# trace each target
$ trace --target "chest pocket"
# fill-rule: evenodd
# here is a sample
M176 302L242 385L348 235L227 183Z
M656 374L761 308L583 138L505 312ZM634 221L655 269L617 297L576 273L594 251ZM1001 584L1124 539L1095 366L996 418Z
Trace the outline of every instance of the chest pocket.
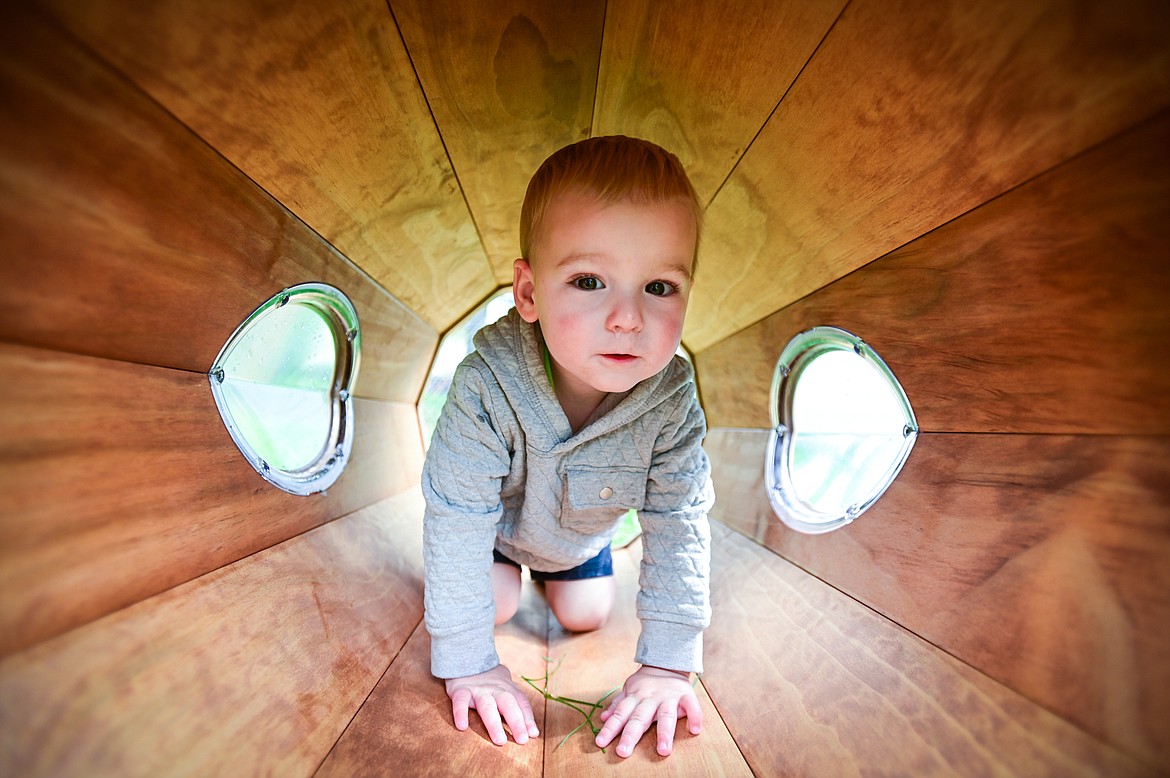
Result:
M569 467L566 471L566 499L562 501L560 520L561 526L579 532L592 534L605 531L613 527L620 516L629 508L641 510L644 504L648 470L640 468L618 467Z

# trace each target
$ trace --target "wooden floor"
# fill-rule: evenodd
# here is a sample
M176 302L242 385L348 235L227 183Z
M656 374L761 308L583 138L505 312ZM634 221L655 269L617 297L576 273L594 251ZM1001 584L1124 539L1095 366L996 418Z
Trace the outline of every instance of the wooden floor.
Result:
M422 623L421 496L414 490L371 506L0 662L0 775L350 775L571 776L634 770L639 774L758 776L944 775L1119 776L1155 774L1124 754L929 643L720 522L713 522L712 623L706 634L706 667L698 688L704 712L702 735L679 734L673 756L659 758L649 737L625 760L596 748L575 711L531 693L543 737L524 745L491 745L481 725L457 732L441 682L429 675L429 637ZM520 614L497 632L502 659L515 674L543 678L549 658L557 665L549 685L553 694L588 700L599 698L629 675L639 626L634 613L639 543L615 555L619 599L611 622L595 634L566 635L527 580Z
M480 724L461 734L452 728L449 704L440 684L428 675L429 638L421 623L321 766L319 776L380 775L391 765L408 764L417 775L602 775L635 768L639 775L1053 775L1146 775L1147 770L1124 755L948 655L720 523L714 522L713 587L714 621L707 635L707 667L698 688L704 712L704 729L698 737L681 730L673 756L657 756L652 738L645 737L629 760L599 750L583 729L570 734L584 719L568 707L530 694L543 737L526 745L493 746ZM602 697L637 667L631 659L639 627L634 611L640 543L614 555L619 594L614 616L603 630L586 635L569 635L556 622L530 581L524 581L524 600L517 618L497 631L502 661L518 676L542 677L549 660L556 664L549 691L585 701Z
M543 736L521 747L510 741L504 748L493 745L473 712L471 730L459 733L452 727L450 705L439 681L429 677L429 638L423 625L419 626L322 766L318 776L373 775L385 770L389 754L395 763L411 765L410 772L417 775L604 775L620 769L636 769L639 775L712 775L745 776L753 774L703 687L697 687L704 710L704 728L700 736L690 736L681 725L674 752L668 759L656 755L654 737L644 737L631 757L622 760L611 747L603 753L594 743L587 727L570 734L585 719L563 703L545 702L536 690L527 689ZM547 686L552 694L583 700L599 700L638 667L631 659L640 628L634 610L639 548L638 544L615 554L615 574L619 580L619 596L613 616L604 629L592 634L568 634L559 626L530 580L524 580L522 607L515 619L497 631L497 646L503 662L518 676L537 678L542 685L549 658L557 666Z

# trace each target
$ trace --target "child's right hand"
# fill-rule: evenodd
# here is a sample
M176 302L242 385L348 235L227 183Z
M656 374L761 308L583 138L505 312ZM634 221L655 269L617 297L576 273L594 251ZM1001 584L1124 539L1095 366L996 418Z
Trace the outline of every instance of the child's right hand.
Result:
M445 680L446 690L452 701L455 728L463 732L469 725L469 710L473 708L477 710L490 739L497 745L504 745L507 741L504 725L510 730L516 743L523 744L531 737L538 737L539 733L530 702L525 694L514 682L510 670L501 664L491 670L477 675Z

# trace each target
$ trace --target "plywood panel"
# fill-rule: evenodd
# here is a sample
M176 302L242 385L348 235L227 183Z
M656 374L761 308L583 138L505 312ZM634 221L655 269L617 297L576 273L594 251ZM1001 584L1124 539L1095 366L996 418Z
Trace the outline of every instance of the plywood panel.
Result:
M305 281L326 281L344 290L357 306L364 334L362 371L356 391L360 396L414 402L438 334L367 278L300 222L159 107L55 29L21 13L4 28L5 43L0 61L0 96L6 108L0 117L0 248L0 339L38 346L188 370L207 371L223 343L248 313L282 288Z
M1047 711L890 622L761 547L717 524L713 529L713 623L707 634L708 660L704 682L756 775L1147 775L1150 771Z
M518 235L520 209L528 181L541 162L556 149L589 136L606 4L601 1L552 3L530 0L485 3L478 0L436 3L419 0L395 0L390 4L480 233L498 283L511 284L513 260L520 255Z
M697 737L688 733L686 720L679 722L673 752L668 758L656 753L655 727L645 734L629 758L618 757L615 743L601 753L588 726L564 739L583 719L580 714L563 704L549 703L545 737L546 775L616 775L637 765L638 775L701 775L746 776L752 774L702 683L695 688L703 710L703 730ZM613 555L618 596L610 620L600 631L580 634L568 633L553 618L547 654L557 667L548 685L554 694L588 702L600 699L637 669L633 656L640 629L635 607L641 551L640 541ZM593 719L600 726L599 715Z
M444 330L496 286L458 184L385 1L369 0L277 6L262 2L171 0L144 7L122 0L79 3L45 0L45 4L79 36L246 174L437 329Z
M652 140L679 155L702 201L708 203L766 121L846 4L843 0L761 2L757 0L684 4L662 0L638 0L607 4L606 27L593 129L595 135L624 134Z
M415 491L330 524L0 663L0 771L7 775L140 775L309 774L320 762L422 616L421 497Z
M326 496L295 497L268 485L241 456L220 419L206 376L0 344L0 371L11 377L0 385L0 655L26 647L227 564L416 484L421 470L421 449L413 406L358 400L355 407L356 431L351 462Z
M850 4L707 211L708 230L684 340L697 353L767 315L1151 115L1170 103L1170 19L1156 0L1134 0L1106 6L1084 0L937 2L858 0Z
M716 502L711 512L712 517L759 543L764 543L771 525L779 521L772 510L767 495L764 477L764 459L770 431L763 429L730 429L717 427L709 430L702 446L712 462L712 481L716 489Z
M712 430L707 442L718 499L713 516L765 544L801 567L962 660L1111 743L1165 769L1170 763L1170 604L1170 440L1166 438L1004 435L922 435L901 475L876 505L851 525L827 535L809 536L790 531L772 516L764 490L758 486L768 432L761 430Z
M769 427L769 393L775 361L787 340L810 326L829 324L844 327L870 342L899 377L924 431L1170 434L1170 367L1158 355L1170 334L1170 263L1166 262L1170 222L1170 113L1156 118L898 250L699 354L696 358L706 411L711 426Z
M430 638L421 622L408 642L317 772L317 777L332 776L374 775L404 771L413 776L451 776L542 775L544 758L541 738L519 747L511 740L503 748L493 745L474 710L470 715L470 730L461 733L454 728L450 701L441 682L430 674ZM547 606L530 586L522 593L521 608L512 621L496 629L496 643L501 662L512 670L518 682L520 674L530 674L542 667L547 648ZM538 726L544 734L544 701L537 693L528 690Z

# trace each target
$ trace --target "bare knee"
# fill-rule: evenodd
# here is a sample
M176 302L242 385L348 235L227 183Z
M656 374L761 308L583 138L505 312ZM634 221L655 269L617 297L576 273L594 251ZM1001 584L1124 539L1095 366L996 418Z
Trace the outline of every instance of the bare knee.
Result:
M506 623L516 614L519 605L521 582L520 570L512 565L501 563L493 563L491 571L493 594L496 612L495 621L496 626Z
M570 608L553 609L559 622L565 630L572 632L588 632L600 629L608 622L609 611L598 608L590 609L582 609L577 605Z
M558 621L566 630L576 632L585 632L597 630L605 625L611 613L615 596L616 587L612 575L573 581L546 581L546 592L549 604Z

